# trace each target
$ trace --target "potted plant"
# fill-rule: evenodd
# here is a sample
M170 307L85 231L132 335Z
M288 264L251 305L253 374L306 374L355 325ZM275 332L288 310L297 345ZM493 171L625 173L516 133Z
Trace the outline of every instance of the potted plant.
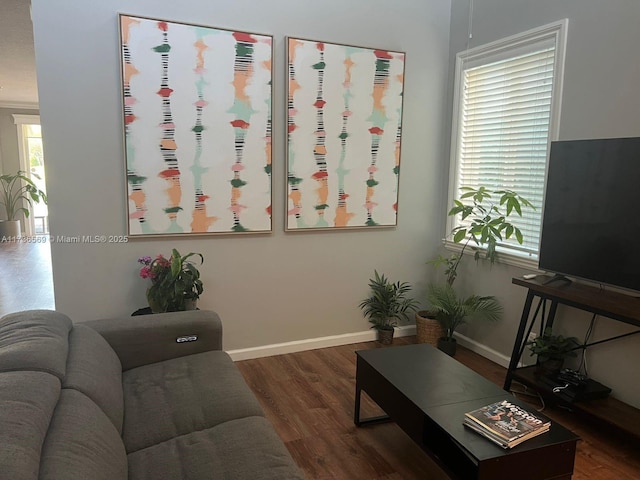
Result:
M0 205L4 206L6 220L0 222L0 239L3 237L20 237L21 233L20 222L18 216L22 212L27 219L30 213L29 208L34 203L38 203L42 200L46 205L47 201L47 195L36 186L34 182L26 174L26 172L20 170L15 174L6 174L0 176ZM33 174L38 178L37 174Z
M551 328L547 327L544 331L543 335L537 337L531 341L526 343L530 351L530 355L537 355L537 364L536 373L539 375L553 376L558 374L563 367L565 359L569 357L576 357L576 349L580 348L580 343L576 337L565 337L561 335L553 335Z
M140 277L151 279L152 284L147 290L146 296L150 308L153 313L158 313L189 310L195 309L197 300L203 291L203 285L200 279L200 273L193 262L188 259L199 256L201 265L204 260L202 254L193 252L183 256L175 249L172 249L172 256L168 259L159 254L154 260L147 256L137 260L143 265L140 271Z
M374 270L374 278L369 280L369 286L371 290L371 295L360 303L359 307L372 325L372 327L378 331L378 340L383 344L391 344L393 340L394 327L397 325L398 320L408 320L408 313L417 310L417 302L413 299L407 296L411 289L410 285L406 282L390 282L384 274L380 275Z
M472 295L466 298L460 297L453 288L447 284L442 285L430 284L428 294L428 300L431 306L432 310L436 312L436 317L444 330L444 336L438 340L438 348L451 356L455 355L457 343L453 335L457 328L472 319L492 321L496 321L501 317L503 308L494 296L482 296Z
M467 221L465 225L453 228L449 235L455 243L461 243L462 247L460 251L445 257L440 255L428 263L437 268L444 267L446 283L449 287L453 286L458 274L457 270L468 246L475 250L474 257L476 261L482 258L489 260L490 264L496 263L497 255L497 247L500 241L514 237L521 245L523 241L522 232L507 219L515 213L521 217L523 207L535 208L530 202L512 190L491 190L483 186L477 188L467 187L460 188L464 192L459 199L454 200L454 206L448 211L448 216L460 215L461 219ZM438 312L426 310L422 310L416 313L416 331L420 334L418 341L422 343L434 343L432 339L443 337L440 323L435 321Z

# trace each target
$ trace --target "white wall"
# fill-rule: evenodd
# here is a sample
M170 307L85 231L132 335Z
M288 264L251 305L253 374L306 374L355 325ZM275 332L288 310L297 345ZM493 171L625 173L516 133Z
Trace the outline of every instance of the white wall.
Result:
M553 0L474 0L472 47L480 45L567 17L569 21L559 140L589 138L640 136L640 96L637 91L640 80L640 62L638 58L640 3L636 0L567 0L560 2ZM492 269L475 268L472 261L467 263L463 286L479 293L497 294L505 306L505 320L498 325L472 325L463 332L478 342L506 355L510 354L526 293L526 289L511 285L511 278L524 273L521 269L499 266ZM592 377L613 388L613 395L640 408L640 387L637 382L636 365L640 364L640 335L589 349L588 360L589 372ZM453 78L453 67L456 53L465 49L467 40L469 0L453 0L451 23L450 82ZM573 309L561 308L556 324L559 331L584 338L590 316ZM633 329L603 317L597 322L594 338L599 339ZM611 262L617 261L613 251ZM447 98L451 103L451 89Z
M369 326L356 306L367 293L367 282L375 267L394 279L410 281L423 294L429 272L424 263L433 256L441 237L444 155L447 141L445 125L450 13L450 0L406 0L398 3L384 0L296 0L233 0L177 2L150 0L115 0L106 2L32 0L41 118L46 151L51 235L123 235L126 230L117 12L273 34L275 47L274 84L274 231L272 235L218 236L130 241L127 245L52 244L52 256L57 308L76 320L128 314L145 304L145 281L138 277L136 259L141 255L169 254L171 248L204 253L205 264L201 271L206 289L199 307L218 311L225 325L225 348L234 349L365 330ZM407 52L406 66L401 178L398 227L394 229L313 233L284 233L285 189L285 83L284 35Z

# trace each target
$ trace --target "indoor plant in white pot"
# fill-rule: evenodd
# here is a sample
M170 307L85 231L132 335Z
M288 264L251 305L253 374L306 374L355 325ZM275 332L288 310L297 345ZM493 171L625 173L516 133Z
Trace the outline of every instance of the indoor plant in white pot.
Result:
M361 302L359 306L372 325L372 327L378 331L378 338L381 344L390 344L393 340L394 329L397 324L398 320L408 320L408 312L414 312L417 308L417 302L413 299L407 296L412 287L406 282L390 282L384 274L380 275L374 270L374 278L369 280L369 286L371 290L371 295Z
M42 200L46 205L47 201L47 195L36 186L34 182L27 176L26 172L20 170L15 174L10 174L0 175L0 205L4 206L6 220L0 220L0 240L4 237L21 237L21 232L19 214L22 213L26 219L30 213L29 209L33 203L38 203Z

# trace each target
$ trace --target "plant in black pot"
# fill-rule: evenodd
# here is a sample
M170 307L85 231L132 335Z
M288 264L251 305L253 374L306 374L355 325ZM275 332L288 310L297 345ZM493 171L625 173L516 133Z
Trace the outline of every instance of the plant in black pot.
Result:
M565 337L561 335L553 335L551 330L548 326L544 331L543 335L536 338L526 344L532 355L537 355L537 363L536 374L540 375L553 376L557 375L561 370L564 364L566 358L577 356L576 350L580 348L580 343L576 337Z
M172 256L168 259L159 254L154 260L148 256L139 258L138 262L143 265L140 271L140 277L151 279L151 285L147 290L147 300L152 313L160 313L195 309L197 300L203 291L203 284L200 278L200 273L196 266L189 258L194 257L199 257L201 265L204 260L202 254L193 252L182 256L176 249L172 249Z
M417 308L417 301L407 296L412 289L408 282L391 282L384 274L380 275L374 270L374 278L369 280L369 286L372 294L358 305L373 326L371 328L378 330L378 340L383 344L392 344L394 329L399 320L408 320L408 312L414 312Z
M444 336L438 339L438 348L451 356L456 355L457 343L453 335L458 327L472 320L478 320L497 321L502 317L503 308L495 297L472 295L466 298L459 296L455 290L448 284L441 285L430 284L428 294L428 301L431 306L431 310L436 313L436 317L444 329Z
M528 200L511 190L492 190L482 186L477 188L465 187L460 188L464 192L459 199L454 199L454 205L447 214L452 217L460 215L461 223L452 229L449 235L454 243L461 244L461 250L446 257L440 255L428 263L436 267L443 266L447 285L452 286L457 276L457 270L465 252L468 247L474 249L474 257L476 261L482 258L488 260L491 264L495 263L498 257L497 247L503 241L514 237L519 244L523 244L524 238L520 229L508 220L511 215L516 214L521 217L523 207L536 209Z
M447 286L452 287L458 275L458 268L468 247L473 249L475 261L485 258L492 265L498 258L497 247L503 241L514 237L518 243L523 244L523 236L521 230L508 219L514 215L522 216L522 208L535 208L530 202L512 190L494 190L481 186L477 188L461 187L462 194L459 199L454 199L454 205L447 214L452 217L460 216L461 223L452 229L449 236L453 242L462 245L460 250L447 256L439 255L428 263L436 268L443 267ZM453 340L452 333L443 336L441 324L450 323L442 320L442 314L438 315L442 321L436 322L438 311L422 310L416 313L416 326L418 342L436 344L438 338L443 337ZM456 293L443 288L438 291L453 295ZM492 298L492 302L498 303L493 297L469 297L469 299Z

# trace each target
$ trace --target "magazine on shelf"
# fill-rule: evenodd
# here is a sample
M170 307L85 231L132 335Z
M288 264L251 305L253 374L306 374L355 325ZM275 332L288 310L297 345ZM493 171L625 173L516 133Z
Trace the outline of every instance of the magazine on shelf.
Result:
M549 419L537 412L533 413L507 400L493 403L472 411L465 413L464 425L492 440L505 448L510 448L526 440L548 431L551 423Z

